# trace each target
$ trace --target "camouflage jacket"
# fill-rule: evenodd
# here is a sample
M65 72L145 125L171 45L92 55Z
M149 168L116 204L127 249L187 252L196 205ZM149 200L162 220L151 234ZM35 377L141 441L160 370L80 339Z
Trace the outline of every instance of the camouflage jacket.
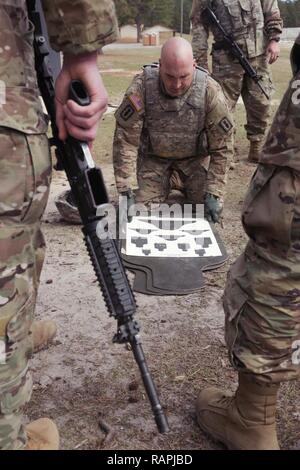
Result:
M32 45L33 36L31 24L28 22L26 0L0 0L0 126L11 128L30 134L45 132L47 127L39 99L39 95L34 68L34 59ZM75 0L71 2L67 0L43 0L43 4L52 47L63 52L76 54L96 50L115 39L117 35L117 24L113 2L109 0Z
M291 52L291 64L294 75L277 111L271 127L260 159L260 163L267 164L272 164L281 167L288 167L300 172L300 34L295 43Z
M236 366L260 375L261 380L276 381L289 380L299 378L299 363L291 364L291 343L299 334L300 270L300 91L300 34L293 48L291 56L294 75L280 105L268 135L257 169L252 178L244 203L242 215L243 226L249 238L246 248L230 269L224 297L224 308L226 316L226 339L230 349L232 361ZM248 334L238 334L237 327Z
M195 133L194 124L188 131L183 123L183 119L190 119L187 113L192 112L194 118L202 122L199 127L199 131L205 132L207 143L207 150L210 156L208 164L207 191L217 196L221 197L224 192L228 164L232 155L232 118L225 97L219 84L209 76L207 77L204 104L204 109L192 109L195 104L193 93L198 89L195 85L195 79L200 76L195 73L194 82L183 97L171 98L165 94L162 86L156 86L162 96L158 99L162 107L156 106L148 112L150 96L146 94L145 71L136 76L128 89L122 102L116 113L116 126L113 147L114 168L117 188L119 192L138 188L137 177L137 159L145 154L157 156L174 159L182 158L182 150L187 139L187 132ZM198 145L195 157L199 154L199 159L205 160L205 152ZM172 104L172 109L170 113L170 125L165 125L169 118L165 114L169 112L168 101ZM155 138L150 144L149 131L155 133ZM185 102L185 115L182 114L182 102ZM193 148L190 138L186 146ZM164 141L159 149L159 139ZM160 132L160 122L164 131ZM156 78L160 82L159 73ZM177 106L180 100L181 105ZM155 152L152 151L155 145Z
M268 240L273 249L279 249L275 241L289 248L291 237L297 241L297 249L299 253L300 221L300 202L299 198L300 170L300 34L292 50L291 59L294 75L281 102L270 129L261 155L259 168L251 182L250 188L245 199L243 211L243 223L247 234L257 241L263 239L262 247L265 248L264 243ZM255 211L252 203L255 199Z
M214 40L216 42L222 41L222 34L215 25L210 24L202 11L208 6L212 9L220 21L226 32L232 34L234 38L250 59L263 54L269 41L273 39L279 39L282 29L282 22L277 2L277 0L194 0L191 13L192 31L193 36L192 41L192 45L197 64L207 68L207 56L209 32L212 31Z

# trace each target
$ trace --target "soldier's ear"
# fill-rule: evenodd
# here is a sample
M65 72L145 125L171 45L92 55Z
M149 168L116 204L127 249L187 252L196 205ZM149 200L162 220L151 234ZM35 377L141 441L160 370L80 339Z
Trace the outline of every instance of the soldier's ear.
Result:
M195 70L196 66L196 61L197 60L193 59L193 67Z

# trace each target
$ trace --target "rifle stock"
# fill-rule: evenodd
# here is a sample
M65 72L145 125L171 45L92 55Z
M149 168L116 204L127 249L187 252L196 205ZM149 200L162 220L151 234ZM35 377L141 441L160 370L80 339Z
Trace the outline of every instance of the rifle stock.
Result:
M117 332L114 336L113 342L124 343L130 343L134 356L139 368L159 432L164 433L169 431L167 419L161 406L155 386L147 366L139 335L139 326L133 317L136 311L136 302L121 259L116 242L110 235L108 231L103 234L103 227L101 223L101 236L97 233L97 229L105 214L105 206L110 203L101 170L96 167L87 144L70 137L64 142L59 139L55 118L55 100L54 83L50 68L47 63L48 51L41 27L39 12L35 9L35 0L27 0L29 17L35 27L34 41L35 63L39 88L50 118L53 137L50 142L55 148L59 168L64 169L71 187L72 193L82 219L84 239L95 272L109 313L117 319ZM87 105L90 101L82 84L78 81L72 81L70 89L70 98L82 105Z

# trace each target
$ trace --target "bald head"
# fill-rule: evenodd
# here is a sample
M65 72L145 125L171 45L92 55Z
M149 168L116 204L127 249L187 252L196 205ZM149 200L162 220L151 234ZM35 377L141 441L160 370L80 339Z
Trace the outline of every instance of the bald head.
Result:
M161 61L171 62L175 63L182 62L187 62L193 63L193 53L192 48L190 43L184 39L180 37L173 37L165 42L161 50Z
M189 42L182 38L175 37L166 41L161 50L160 67L160 75L168 94L172 96L181 96L189 88L193 80L195 64L193 57L192 47Z

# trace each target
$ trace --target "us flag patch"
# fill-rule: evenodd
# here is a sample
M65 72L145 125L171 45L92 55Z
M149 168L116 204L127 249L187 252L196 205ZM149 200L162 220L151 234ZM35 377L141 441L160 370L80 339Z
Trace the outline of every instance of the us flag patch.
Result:
M140 112L143 108L143 103L141 97L137 94L133 94L128 96L128 99L134 107L137 112Z

